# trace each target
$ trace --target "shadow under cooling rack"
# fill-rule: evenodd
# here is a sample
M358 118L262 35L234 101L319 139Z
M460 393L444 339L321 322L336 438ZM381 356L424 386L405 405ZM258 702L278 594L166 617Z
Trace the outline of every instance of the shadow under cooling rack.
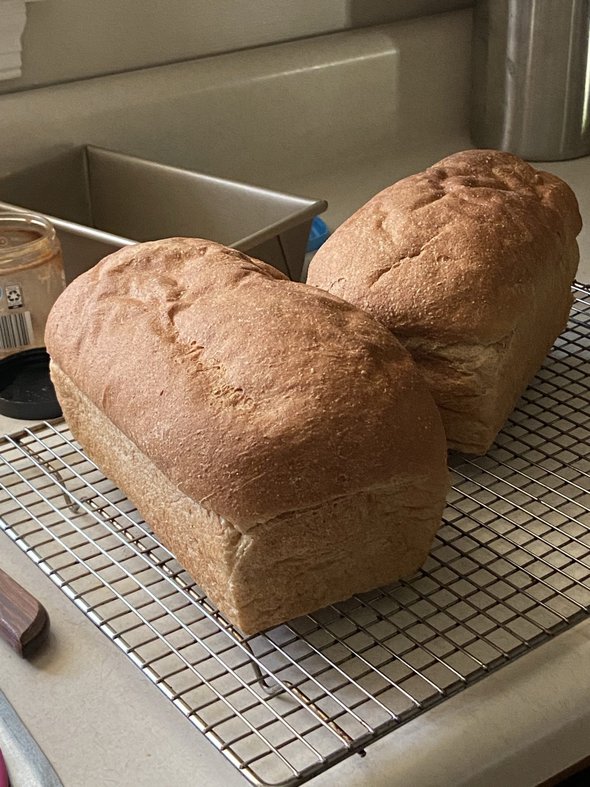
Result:
M488 455L481 458L451 457L453 486L435 546L422 570L409 580L359 596L246 639L225 620L152 533L120 491L84 455L63 422L43 425L0 440L0 527L253 784L299 784L354 753L363 754L367 744L590 615L590 290L579 285L569 324Z

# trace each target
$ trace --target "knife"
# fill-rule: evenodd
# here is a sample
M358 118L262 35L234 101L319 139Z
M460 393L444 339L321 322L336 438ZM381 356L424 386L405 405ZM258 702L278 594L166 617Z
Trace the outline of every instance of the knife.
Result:
M49 627L49 620L46 610L37 600L0 568L0 635L20 656L27 657L45 640Z

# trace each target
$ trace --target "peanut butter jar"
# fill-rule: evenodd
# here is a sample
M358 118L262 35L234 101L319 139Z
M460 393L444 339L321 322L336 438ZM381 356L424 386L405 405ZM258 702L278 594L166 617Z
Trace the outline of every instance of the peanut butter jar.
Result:
M0 360L18 352L44 346L44 333L46 320L53 304L65 287L65 280L61 247L53 226L44 216L22 211L0 212Z

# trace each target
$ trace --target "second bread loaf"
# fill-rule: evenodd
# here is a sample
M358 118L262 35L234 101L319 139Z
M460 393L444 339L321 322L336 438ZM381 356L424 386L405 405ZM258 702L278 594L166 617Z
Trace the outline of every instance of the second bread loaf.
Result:
M582 225L576 199L570 188L556 176L537 170L511 154L488 150L470 150L450 156L424 171L400 181L375 196L339 227L311 260L307 282L339 296L370 313L397 336L414 357L441 411L450 448L470 453L485 453L566 323L572 301L571 286L580 259L576 239Z

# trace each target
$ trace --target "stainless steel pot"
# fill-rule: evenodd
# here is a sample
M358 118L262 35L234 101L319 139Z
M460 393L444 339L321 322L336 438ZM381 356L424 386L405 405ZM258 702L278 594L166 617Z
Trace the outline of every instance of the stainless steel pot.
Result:
M471 124L472 137L477 146L508 150L528 159L539 160L557 160L579 157L590 153L590 0L477 0L474 13L472 105Z

